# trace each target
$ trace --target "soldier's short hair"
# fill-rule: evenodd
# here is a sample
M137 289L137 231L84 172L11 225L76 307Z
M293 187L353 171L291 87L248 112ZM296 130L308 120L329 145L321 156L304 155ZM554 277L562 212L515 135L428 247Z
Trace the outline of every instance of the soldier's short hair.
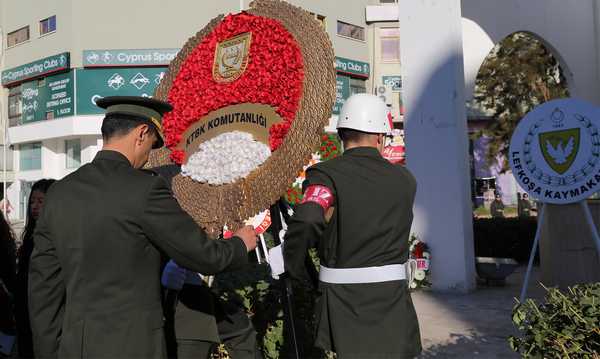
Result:
M341 140L345 142L359 142L363 140L365 138L374 134L366 132L365 132L353 129L343 128L339 128L338 130L338 134Z
M106 143L113 138L117 138L126 135L139 125L146 124L153 133L157 135L154 127L149 125L148 121L146 121L136 116L132 116L124 114L107 114L104 119L101 127L101 131L103 139Z

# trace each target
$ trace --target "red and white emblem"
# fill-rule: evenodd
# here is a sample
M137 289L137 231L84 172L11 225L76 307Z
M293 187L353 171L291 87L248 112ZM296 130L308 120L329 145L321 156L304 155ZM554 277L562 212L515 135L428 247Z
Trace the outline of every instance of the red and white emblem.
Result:
M334 199L333 193L328 187L320 185L310 185L306 190L303 199L301 203L305 203L312 202L316 203L322 207L326 211L330 208L333 203Z

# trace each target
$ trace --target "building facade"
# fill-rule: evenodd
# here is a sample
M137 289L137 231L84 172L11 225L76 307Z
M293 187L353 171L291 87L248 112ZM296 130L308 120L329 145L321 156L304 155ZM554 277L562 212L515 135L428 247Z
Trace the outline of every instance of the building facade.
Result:
M12 220L24 219L31 185L41 178L61 178L93 159L102 146L100 128L103 116L94 103L99 98L112 95L132 95L151 96L164 74L170 61L189 37L218 15L238 12L250 5L248 0L234 0L186 2L184 7L158 0L150 0L142 2L109 0L101 2L66 0L52 0L41 2L33 0L0 0L0 27L2 31L1 92L0 100L3 128L7 128L7 197L14 208L10 215ZM392 91L397 91L396 80L385 76L399 76L399 55L384 45L374 43L379 35L393 39L396 31L366 22L365 10L368 5L379 4L378 0L346 0L342 7L338 1L296 0L291 2L314 14L328 32L336 54L337 80L337 99L328 130L334 130L337 114L345 99L355 92L377 92L376 86L391 82ZM399 99L387 101L398 111L395 117L399 118Z

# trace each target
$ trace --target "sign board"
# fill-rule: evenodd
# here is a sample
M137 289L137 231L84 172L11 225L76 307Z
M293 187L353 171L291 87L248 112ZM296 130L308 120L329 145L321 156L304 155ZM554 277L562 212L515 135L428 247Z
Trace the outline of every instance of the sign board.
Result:
M402 78L403 77L394 75L392 76L382 76L382 81L383 85L387 85L391 88L393 92L400 92L402 88Z
M70 57L68 52L64 52L53 56L48 57L23 65L2 71L1 80L2 85L6 87L12 85L31 79L41 77L53 73L65 70L70 68Z
M22 103L22 124L26 123L74 115L74 100L73 72L72 72L45 77L46 79L27 82L21 85Z
M600 189L600 135L598 131L598 118L600 111L591 104L575 99L561 99L547 102L533 109L520 121L511 139L509 157L509 162L515 178L519 184L532 198L545 203L564 204L582 201Z
M363 78L368 78L370 73L370 66L368 63L349 59L340 57L335 57L335 63L336 71L339 73L347 74L351 76Z
M404 164L405 152L404 146L395 145L385 146L382 156L389 161L394 164L398 163L403 164Z
M252 134L255 140L263 143L268 146L269 144L269 130L273 124L282 122L282 118L276 113L274 108L268 105L263 104L244 103L240 104L227 106L211 112L192 124L181 136L181 140L176 148L185 151L185 162L193 154L197 151L200 144L221 134L234 131L240 131Z
M126 69L122 68L114 69L77 69L76 75L77 77L77 113L85 115L90 114L101 114L105 112L94 104L96 100L107 96L142 96L151 97L160 81L164 76L167 69L163 67L158 68L136 68Z
M350 79L349 77L337 75L336 78L336 98L335 103L333 109L333 114L339 114L342 107L345 101L350 95Z
M136 49L108 50L104 49L102 50L84 50L82 56L82 62L84 67L125 67L148 66L168 66L170 62L174 59L180 49Z

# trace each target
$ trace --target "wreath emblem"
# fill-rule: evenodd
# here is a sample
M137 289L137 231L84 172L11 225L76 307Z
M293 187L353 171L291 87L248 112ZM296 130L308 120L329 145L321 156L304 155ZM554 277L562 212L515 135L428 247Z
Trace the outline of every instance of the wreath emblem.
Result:
M224 82L231 82L236 80L243 74L247 67L249 50L251 44L252 32L241 34L217 44L213 66L213 77L215 81L223 83Z

